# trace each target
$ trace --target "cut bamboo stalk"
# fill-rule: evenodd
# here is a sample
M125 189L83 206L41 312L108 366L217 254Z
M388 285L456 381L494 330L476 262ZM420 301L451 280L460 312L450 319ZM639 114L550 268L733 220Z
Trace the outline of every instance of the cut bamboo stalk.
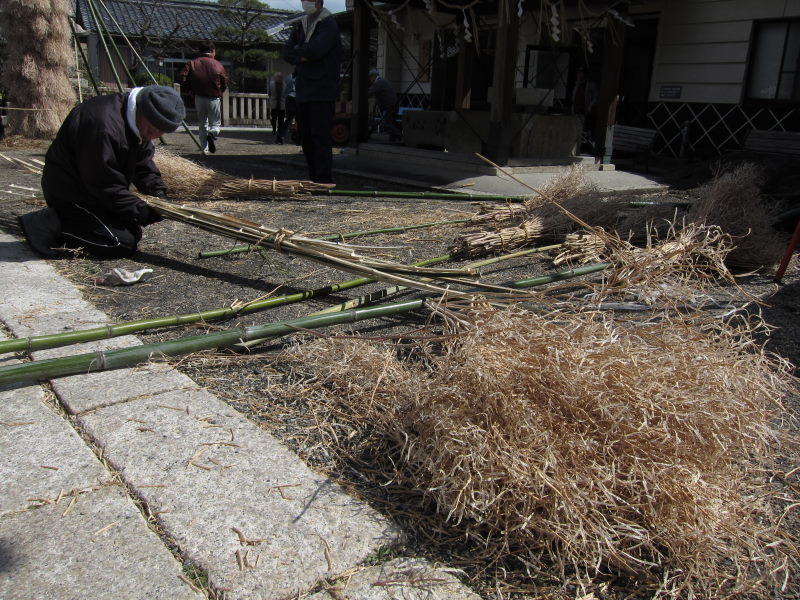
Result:
M315 239L328 240L330 241L342 239L350 239L356 237L362 237L387 233L392 233L403 232L415 229L432 227L447 224L456 224L469 222L471 219L455 219L403 226L394 228L365 230L345 233L341 234L332 234L320 237ZM249 245L244 246L239 246L224 250L219 250L203 252L198 252L198 258L208 258L256 250L256 247Z
M360 197L391 198L432 199L457 200L474 200L508 202L523 202L530 196L512 196L459 192L430 192L424 191L414 192L369 190L354 190L332 189L320 191L319 195Z
M403 302L349 310L333 313L313 315L285 321L224 331L128 348L102 351L4 366L0 367L0 385L29 381L40 381L70 375L95 372L127 367L146 362L158 357L178 356L215 348L229 348L254 339L273 339L304 329L313 329L406 313L423 308L427 299L416 299ZM562 279L587 272L589 268L597 270L610 267L609 263L567 271L555 275ZM532 278L508 284L515 287L529 287L542 278Z

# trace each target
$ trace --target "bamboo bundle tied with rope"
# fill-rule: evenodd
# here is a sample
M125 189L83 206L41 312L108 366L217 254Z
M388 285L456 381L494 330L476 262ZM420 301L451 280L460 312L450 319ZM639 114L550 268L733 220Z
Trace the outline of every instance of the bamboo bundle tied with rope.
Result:
M301 236L296 232L280 228L272 228L250 221L193 206L180 205L157 198L141 195L147 204L165 218L185 223L219 235L276 251L301 256L358 275L423 291L449 295L461 293L452 285L483 286L491 291L481 292L485 295L509 299L520 299L530 296L517 290L485 285L475 279L475 269L438 269L408 265L362 255L357 252L366 248Z
M291 197L296 200L299 196L330 189L333 184L322 184L304 180L246 179L232 176L203 166L158 147L153 160L161 173L171 198L180 202L212 200L258 199Z

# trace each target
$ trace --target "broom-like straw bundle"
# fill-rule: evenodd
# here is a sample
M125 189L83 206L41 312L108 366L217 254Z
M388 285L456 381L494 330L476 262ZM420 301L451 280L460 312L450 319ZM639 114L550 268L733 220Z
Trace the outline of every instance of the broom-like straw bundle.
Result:
M742 163L732 170L718 175L700 190L700 199L694 203L688 215L691 220L704 225L715 225L734 239L736 244L727 257L728 264L748 268L755 268L773 266L780 260L786 240L781 238L772 227L770 218L760 194L761 171L752 163Z
M171 198L181 202L208 200L256 199L297 196L331 188L333 184L322 184L301 180L288 180L244 179L225 174L200 165L192 161L175 155L159 147L153 160L161 173Z
M548 198L555 202L562 203L574 197L585 195L590 189L585 178L585 169L580 166L572 166L547 182L539 191L540 195L528 197L522 204L492 205L483 205L478 213L471 218L472 222L477 224L492 223L499 223L522 219L532 215L535 211L539 211L548 204L542 197Z

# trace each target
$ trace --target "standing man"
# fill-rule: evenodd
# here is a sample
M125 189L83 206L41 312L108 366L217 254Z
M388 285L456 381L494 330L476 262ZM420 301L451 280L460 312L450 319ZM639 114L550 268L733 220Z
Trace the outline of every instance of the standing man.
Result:
M368 96L375 98L375 101L382 114L381 123L381 127L390 134L390 141L396 141L402 139L402 134L396 123L397 114L399 108L397 95L391 84L386 80L380 77L377 69L372 68L368 73L370 85L368 89Z
M228 77L223 66L216 58L216 51L213 43L207 42L200 46L200 56L187 63L179 73L179 81L185 90L192 94L194 101L199 123L199 134L201 150L204 155L216 152L216 139L219 134L221 123L221 99L228 86Z
M284 126L285 110L285 97L286 89L283 79L283 74L280 72L276 72L269 88L270 117L272 128L276 143L282 143L281 132Z
M296 115L301 143L308 167L311 181L322 183L333 183L332 172L332 144L331 131L335 110L335 102L339 94L340 78L341 42L338 26L332 14L323 7L323 0L302 0L302 10L306 13L294 28L283 50L283 59L296 67Z
M98 96L85 101L71 111L61 126L46 154L41 184L48 207L22 216L21 225L31 246L46 257L58 256L54 249L62 244L70 248L81 248L96 256L107 258L124 258L133 254L142 235L142 227L161 220L161 216L144 201L130 190L131 183L143 194L166 198L166 188L160 172L153 162L154 148L152 141L164 134L174 132L184 119L185 109L179 93L171 87L153 85L133 89L129 92Z

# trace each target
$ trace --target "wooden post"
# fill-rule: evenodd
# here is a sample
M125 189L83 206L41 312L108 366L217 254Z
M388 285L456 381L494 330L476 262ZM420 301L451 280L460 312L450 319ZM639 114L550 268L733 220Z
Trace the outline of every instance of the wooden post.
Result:
M471 105L471 83L470 78L472 67L474 52L472 45L465 44L458 56L458 64L456 78L455 103L454 106L456 110L469 109Z
M352 50L353 54L352 87L352 111L350 129L350 146L357 147L359 143L366 141L369 133L368 122L368 113L369 109L367 91L368 86L369 34L369 10L365 4L365 0L353 0L353 27Z
M510 152L512 129L509 125L513 115L519 22L516 11L509 3L500 1L498 5L497 45L495 51L493 82L493 94L490 100L489 136L486 153L495 163L502 165L507 164Z
M614 125L608 121L616 102L619 91L619 82L622 65L624 45L625 25L619 20L607 14L606 19L605 37L601 78L599 86L593 134L595 142L595 156L602 164L611 159L606 159L607 152L606 145L607 129ZM625 17L625 4L620 4L617 9Z

